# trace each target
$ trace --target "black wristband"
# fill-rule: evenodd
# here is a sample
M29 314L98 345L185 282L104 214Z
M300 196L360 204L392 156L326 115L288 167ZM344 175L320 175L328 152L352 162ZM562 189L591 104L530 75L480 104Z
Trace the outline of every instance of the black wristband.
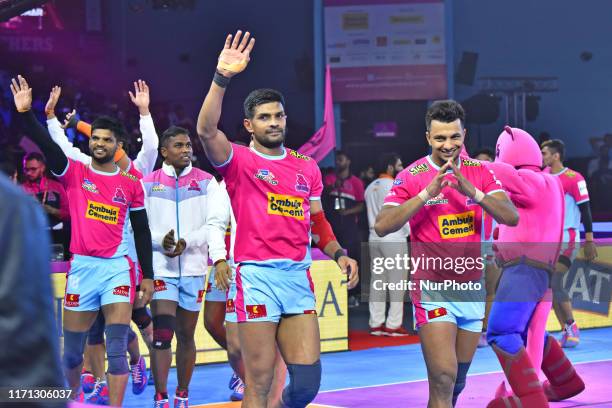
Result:
M231 79L232 78L227 77L216 71L213 78L213 82L217 84L218 86L222 88L226 88L229 83Z
M334 259L337 263L341 256L345 256L345 254L344 249L340 248L334 254Z

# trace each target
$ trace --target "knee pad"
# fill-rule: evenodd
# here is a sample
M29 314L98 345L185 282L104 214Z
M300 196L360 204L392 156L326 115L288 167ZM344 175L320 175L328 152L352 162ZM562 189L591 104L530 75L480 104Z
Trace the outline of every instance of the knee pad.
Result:
M303 408L313 401L317 394L321 383L321 364L319 360L313 364L309 365L295 364L287 364L287 368L289 372L290 378L289 384L284 390L282 396L282 403L286 406L292 408Z
M452 403L454 408L457 401L458 397L465 387L466 383L466 379L467 375L471 362L465 363L458 363L457 375L453 391L453 396Z
M171 342L174 335L175 329L175 325L176 317L171 315L161 315L153 317L153 342L152 347L155 349L169 349L171 346Z
M129 344L130 343L136 339L136 334L132 329L132 328L128 326L129 330L128 331L127 343Z
M103 344L104 340L104 334L105 322L104 315L100 312L97 317L93 324L89 329L87 343L91 346L96 345Z
M87 338L87 332L73 332L68 330L64 330L64 344L63 365L68 369L73 369L77 367L82 363L85 345Z
M126 355L127 351L127 342L129 326L125 324L112 324L106 326L105 330L108 365L108 373L112 375L118 375L127 374L129 371L127 359Z
M132 314L132 320L137 326L141 331L147 327L151 324L152 320L148 310L146 307L141 307L143 308L133 309Z

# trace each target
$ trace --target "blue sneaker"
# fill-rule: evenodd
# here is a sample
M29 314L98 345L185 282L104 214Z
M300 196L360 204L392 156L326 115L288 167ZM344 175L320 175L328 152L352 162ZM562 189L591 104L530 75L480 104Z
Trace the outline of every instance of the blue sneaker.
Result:
M81 383L82 389L84 393L90 393L93 391L96 381L96 380L95 376L91 373L87 371L83 371L81 375Z
M228 387L231 390L233 390L238 383L239 382L241 381L238 375L234 372L233 372L229 382Z
M187 408L189 407L188 398L188 392L186 391L180 391L177 389L175 394L174 401L174 408Z
M245 386L242 380L238 377L237 378L237 383L236 381L234 388L231 390L233 391L231 395L230 396L230 400L233 401L242 401L244 396L244 392Z
M153 377L151 369L149 368L147 371L148 380L147 384L150 385L154 385L154 377Z
M93 391L85 400L86 404L99 405L108 405L109 399L109 394L107 385L106 380L98 380L95 384Z
M570 325L566 324L564 328L562 337L560 341L561 348L573 348L577 346L580 342L580 338L579 329L575 321Z
M147 385L147 372L146 363L143 357L141 355L139 359L135 365L131 365L132 386L132 390L133 394L138 395L142 393L145 389Z

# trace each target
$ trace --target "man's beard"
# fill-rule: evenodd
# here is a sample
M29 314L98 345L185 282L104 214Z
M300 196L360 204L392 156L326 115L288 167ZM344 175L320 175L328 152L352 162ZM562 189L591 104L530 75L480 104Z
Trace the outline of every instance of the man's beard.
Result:
M113 161L114 157L114 154L113 154L100 158L96 158L94 155L93 160L94 160L99 164L106 164Z
M271 149L280 147L284 144L285 138L285 132L283 129L283 135L282 139L278 140L274 140L274 141L267 139L266 134L262 137L258 137L254 135L254 137L259 144L266 148Z

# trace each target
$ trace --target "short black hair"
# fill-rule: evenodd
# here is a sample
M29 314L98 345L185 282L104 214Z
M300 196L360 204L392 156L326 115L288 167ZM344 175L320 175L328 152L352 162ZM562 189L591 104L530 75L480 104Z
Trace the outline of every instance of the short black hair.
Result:
M565 156L565 146L563 141L558 139L554 139L545 141L541 144L541 148L547 147L553 151L554 153L558 153L560 157L560 160L563 161Z
M100 116L92 122L91 127L92 135L95 130L100 129L110 130L113 134L117 142L121 142L125 143L127 139L126 135L126 131L122 124L116 119L108 116Z
M334 151L334 157L343 156L350 160L350 156L344 151L339 149Z
M435 102L428 108L425 119L427 132L431 130L431 121L436 120L445 123L451 123L458 119L461 121L461 126L464 127L465 121L465 112L462 106L457 102L453 100L440 100Z
M29 153L28 153L24 156L23 161L24 163L31 160L36 160L44 164L45 162L46 164L45 158L41 153L37 152L31 152Z
M389 153L385 153L380 157L378 161L378 165L375 169L379 174L386 173L388 165L395 166L396 162L401 158L399 154L392 152Z
M160 144L162 146L166 147L166 146L169 141L169 139L178 135L183 134L187 135L187 137L190 137L189 132L188 130L182 127L176 126L170 126L169 128L164 131L161 137Z
M273 89L263 88L265 89L258 89L253 91L248 95L243 104L245 117L249 119L252 119L254 115L256 107L263 104L275 102L278 102L285 106L285 101L283 96L280 92Z
M485 154L489 156L490 158L495 159L496 156L494 151L492 149L487 147L483 147L476 151L472 156L474 158L481 154Z

